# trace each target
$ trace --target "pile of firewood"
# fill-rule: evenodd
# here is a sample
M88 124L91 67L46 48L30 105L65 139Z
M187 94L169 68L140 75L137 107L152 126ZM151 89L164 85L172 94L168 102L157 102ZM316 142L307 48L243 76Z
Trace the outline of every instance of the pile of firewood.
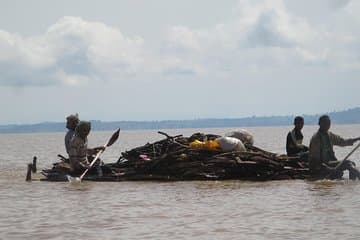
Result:
M190 143L196 140L203 141L217 139L218 135L195 133L191 137L175 136L170 136L162 132L158 132L166 136L163 140L141 146L122 153L117 163L107 164L104 166L111 169L111 173L108 177L113 177L117 180L212 180L237 179L262 181L267 180L292 179L304 179L309 177L309 171L306 162L302 162L297 158L291 158L284 155L280 155L266 151L254 146L245 144L247 151L242 151L224 152L220 150L208 150L194 149L190 147Z

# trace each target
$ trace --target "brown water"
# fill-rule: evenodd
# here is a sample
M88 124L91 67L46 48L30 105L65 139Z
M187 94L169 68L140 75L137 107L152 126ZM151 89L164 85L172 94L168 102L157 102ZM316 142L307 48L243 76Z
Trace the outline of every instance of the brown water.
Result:
M42 134L8 134L0 135L0 239L161 239L328 239L358 239L360 232L360 202L359 197L360 181L327 181L311 182L303 180L259 182L233 181L150 182L131 182L109 183L84 182L80 184L39 182L25 182L26 163L30 162L34 154L39 158L38 168L50 167L58 153L64 153L63 144L64 133L44 133ZM123 131L117 143L106 150L102 158L107 162L116 161L121 151L163 138L152 130L146 131ZM247 129L254 134L256 145L268 150L283 153L285 138L290 127L259 127ZM354 137L360 134L360 125L332 126L332 131L346 137ZM103 145L111 135L111 132L96 132L89 135L90 146ZM197 131L222 134L231 129L185 129L181 130L167 130L169 134L181 134L188 135ZM317 129L314 125L304 129L305 143L309 142L310 135ZM352 148L336 148L337 156L342 159ZM360 151L354 154L352 159L360 159Z

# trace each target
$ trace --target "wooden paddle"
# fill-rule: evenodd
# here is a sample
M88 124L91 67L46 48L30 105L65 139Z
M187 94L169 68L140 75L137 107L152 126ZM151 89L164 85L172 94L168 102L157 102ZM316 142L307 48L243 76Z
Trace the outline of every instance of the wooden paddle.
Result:
M360 146L360 142L345 158L342 160L344 161L348 159ZM360 140L359 138L355 140Z
M112 145L112 144L116 142L119 136L120 131L120 127L111 137L108 141L103 147L105 148L103 149L98 152L97 153L95 157L92 161L89 166L90 167L86 169L80 177L75 178L75 179L69 176L68 175L68 180L71 182L75 181L74 180L78 182L82 182L81 181L86 174L92 167L101 154L105 151L106 147L108 147Z

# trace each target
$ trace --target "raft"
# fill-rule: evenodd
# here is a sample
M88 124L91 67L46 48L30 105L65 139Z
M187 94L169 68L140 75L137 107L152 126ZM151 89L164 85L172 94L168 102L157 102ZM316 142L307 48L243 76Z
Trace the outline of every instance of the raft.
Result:
M172 136L162 132L158 132L166 137L162 140L151 143L123 152L117 161L112 163L102 165L103 175L99 176L94 168L82 179L86 181L109 181L113 182L124 181L176 181L199 180L242 180L259 181L293 179L305 179L310 178L308 163L296 157L290 157L270 152L249 144L245 144L246 151L234 151L226 152L216 149L193 149L190 144L196 140L200 141L213 140L221 136L210 134L196 133L189 137L183 137L182 135ZM40 172L44 175L43 181L67 181L67 177L70 173L69 164L63 161L53 163L53 167L49 169L44 169Z

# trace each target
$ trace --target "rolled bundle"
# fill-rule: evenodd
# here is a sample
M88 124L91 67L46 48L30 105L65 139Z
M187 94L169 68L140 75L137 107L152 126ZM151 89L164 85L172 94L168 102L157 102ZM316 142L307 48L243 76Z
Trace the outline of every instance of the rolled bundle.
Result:
M244 145L241 140L238 139L233 137L220 137L214 140L219 144L219 145L222 151L228 152L233 151L246 151L246 149Z
M254 139L252 134L246 130L242 129L234 131L225 134L226 137L232 137L236 138L240 140L245 144L253 145L254 143Z

